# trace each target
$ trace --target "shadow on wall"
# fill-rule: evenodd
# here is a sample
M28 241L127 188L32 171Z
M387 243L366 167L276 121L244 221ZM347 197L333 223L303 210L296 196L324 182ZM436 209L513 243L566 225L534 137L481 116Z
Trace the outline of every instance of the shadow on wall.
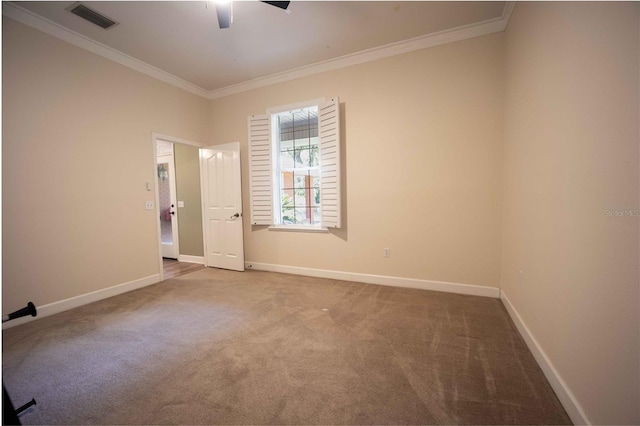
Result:
M346 166L347 162L346 137L346 124L345 126L346 108L345 103L340 103L340 123L343 123L340 127L340 179L341 185L340 189L341 197L341 228L336 228L330 229L330 233L345 241L348 241L348 231L347 186L347 173Z

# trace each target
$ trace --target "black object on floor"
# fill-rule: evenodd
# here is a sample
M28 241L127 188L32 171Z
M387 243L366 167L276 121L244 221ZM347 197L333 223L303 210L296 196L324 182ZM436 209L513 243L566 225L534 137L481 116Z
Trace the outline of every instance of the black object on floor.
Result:
M18 416L21 413L31 406L36 405L36 401L32 397L32 400L21 406L17 409L15 409L10 397L3 382L3 425L21 425ZM30 315L35 317L38 314L35 306L32 302L28 302L27 306L7 315L2 318L2 323L25 316Z

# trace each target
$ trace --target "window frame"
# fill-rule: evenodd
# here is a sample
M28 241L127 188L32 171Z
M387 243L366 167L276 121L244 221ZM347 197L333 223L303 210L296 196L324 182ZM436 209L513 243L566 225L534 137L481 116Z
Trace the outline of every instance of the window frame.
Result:
M282 203L281 194L282 188L280 183L281 175L280 134L278 123L278 116L310 108L315 108L319 111L320 104L326 102L324 97L312 100L267 109L267 113L270 117L271 129L271 143L273 171L272 177L273 205L273 218L274 224L268 226L270 230L304 231L315 232L328 232L328 228L323 226L321 221L316 225L294 224L284 224L282 217ZM317 168L320 177L321 167L321 160L319 155ZM318 130L318 150L320 147L320 135ZM320 192L322 192L322 186L320 183ZM322 202L319 207L322 209Z

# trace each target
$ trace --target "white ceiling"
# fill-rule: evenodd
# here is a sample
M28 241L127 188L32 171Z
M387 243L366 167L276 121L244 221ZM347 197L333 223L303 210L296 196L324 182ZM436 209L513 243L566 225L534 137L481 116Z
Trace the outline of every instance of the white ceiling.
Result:
M255 1L234 1L233 6L233 23L229 29L219 30L215 8L204 1L123 1L83 2L88 6L120 23L106 31L65 10L73 1L45 1L40 2L11 2L10 9L29 15L28 23L42 17L49 27L58 27L52 34L66 29L72 36L81 35L85 45L87 38L124 54L189 83L200 94L217 92L252 81L314 64L326 64L336 59L366 53L381 47L396 46L405 39L414 44L413 48L400 45L411 50L430 46L423 41L434 35L444 39L437 44L457 39L451 35L458 31L466 31L467 37L495 31L468 32L474 28L500 21L503 26L510 2L426 2L420 1L398 2L366 1L291 1L288 13L270 5Z

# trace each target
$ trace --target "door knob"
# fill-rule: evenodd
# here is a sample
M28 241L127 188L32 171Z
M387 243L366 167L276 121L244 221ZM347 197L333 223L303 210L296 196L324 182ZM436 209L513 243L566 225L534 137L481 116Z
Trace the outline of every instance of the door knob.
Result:
M234 213L236 214L232 215L230 219L232 219L240 217L240 213Z

